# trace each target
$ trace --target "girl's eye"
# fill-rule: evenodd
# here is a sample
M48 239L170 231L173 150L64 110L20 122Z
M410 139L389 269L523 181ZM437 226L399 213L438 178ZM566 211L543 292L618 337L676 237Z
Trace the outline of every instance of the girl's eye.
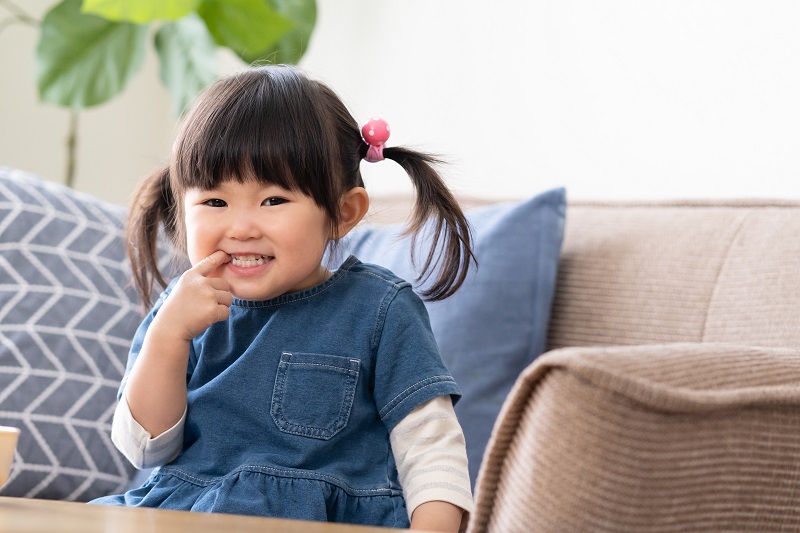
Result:
M263 205L270 206L276 206L287 202L288 201L284 198L276 197L271 197L266 199L263 203Z
M218 199L210 199L203 202L203 204L212 207L224 207L227 205L225 201Z

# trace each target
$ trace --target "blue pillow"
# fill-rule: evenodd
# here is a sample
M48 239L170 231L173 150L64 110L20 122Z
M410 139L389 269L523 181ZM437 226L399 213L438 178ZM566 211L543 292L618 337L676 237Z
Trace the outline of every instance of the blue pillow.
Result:
M566 210L566 194L563 187L542 193L526 201L493 205L469 211L467 217L473 226L475 253L480 267L470 272L465 282L455 295L443 301L426 303L434 333L444 360L464 393L455 408L465 434L471 477L474 485L483 454L497 416L504 400L520 372L546 349L546 339L562 241ZM419 276L411 261L411 239L402 235L402 226L364 226L356 227L342 244L342 252L355 254L362 261L381 265L413 283ZM418 240L418 257L423 258L428 245L423 233Z

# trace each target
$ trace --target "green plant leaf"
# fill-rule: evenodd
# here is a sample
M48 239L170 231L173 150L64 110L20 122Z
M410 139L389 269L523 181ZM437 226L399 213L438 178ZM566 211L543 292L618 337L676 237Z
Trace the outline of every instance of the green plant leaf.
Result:
M82 12L97 15L113 21L122 22L146 23L158 20L177 20L195 11L200 0L83 0Z
M194 13L182 19L162 25L155 34L155 46L160 62L159 76L171 94L175 116L181 116L197 95L209 84L217 78L216 44L201 18Z
M274 10L262 0L202 0L198 8L198 13L204 20L209 30L218 44L229 48L246 61L248 57L256 56L261 52L270 48L282 37L293 28L292 22Z
M253 63L262 60L268 60L274 63L298 63L307 49L316 21L317 9L315 0L267 0L273 9L294 23L294 28L277 41L275 45L255 55L242 58L248 63Z
M107 101L122 91L136 72L140 69L144 56L148 28L144 25L111 22L102 18L81 13L81 0L65 0L52 8L42 20L39 41L36 52L39 97L42 101L73 108L91 107Z

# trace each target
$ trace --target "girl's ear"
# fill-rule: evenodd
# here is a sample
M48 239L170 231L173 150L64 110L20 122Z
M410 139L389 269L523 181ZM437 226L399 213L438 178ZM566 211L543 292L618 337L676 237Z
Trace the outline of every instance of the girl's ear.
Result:
M367 213L369 206L369 197L367 191L362 187L355 187L344 193L340 202L340 219L336 229L336 238L338 239L343 237L358 224Z

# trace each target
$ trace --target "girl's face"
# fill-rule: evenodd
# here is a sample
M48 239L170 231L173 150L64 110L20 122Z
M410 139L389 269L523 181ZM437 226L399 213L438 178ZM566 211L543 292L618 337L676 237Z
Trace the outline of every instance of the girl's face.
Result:
M249 180L243 183L231 179L210 190L188 189L184 201L188 256L193 265L220 249L231 256L231 260L214 271L211 276L222 278L230 284L232 295L245 300L265 300L312 287L326 280L331 274L320 264L330 235L329 217L309 196Z

